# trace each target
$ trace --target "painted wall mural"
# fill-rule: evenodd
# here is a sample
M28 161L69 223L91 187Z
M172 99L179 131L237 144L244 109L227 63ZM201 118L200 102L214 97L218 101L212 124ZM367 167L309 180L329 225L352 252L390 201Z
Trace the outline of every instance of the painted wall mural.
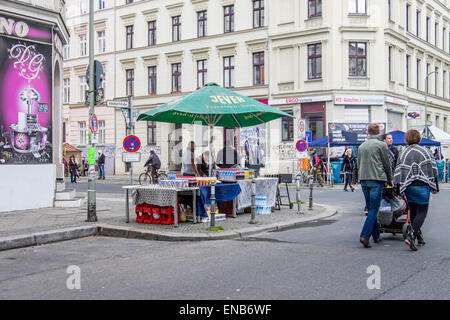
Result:
M24 20L0 15L0 164L19 164L52 163L52 31L49 27L28 22Z

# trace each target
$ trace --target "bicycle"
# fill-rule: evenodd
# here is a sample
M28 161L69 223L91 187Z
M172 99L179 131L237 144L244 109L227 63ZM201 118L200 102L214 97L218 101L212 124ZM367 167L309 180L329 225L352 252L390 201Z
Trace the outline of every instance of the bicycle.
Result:
M149 165L144 173L141 173L139 176L139 183L140 185L144 185L157 184L159 180L164 180L168 178L166 173L163 171L156 170L156 181L153 181L151 173L151 166Z

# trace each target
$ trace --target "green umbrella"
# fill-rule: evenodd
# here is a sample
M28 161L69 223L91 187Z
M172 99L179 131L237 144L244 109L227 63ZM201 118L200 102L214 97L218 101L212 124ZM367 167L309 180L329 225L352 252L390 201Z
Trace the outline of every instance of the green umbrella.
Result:
M203 88L143 113L138 116L137 121L151 121L173 123L198 124L210 126L210 138L212 135L212 126L229 127L248 127L262 124L283 117L294 117L291 115L250 98L221 87L214 83L209 83ZM210 153L209 176L212 176L212 161L211 142L209 148ZM212 212L214 211L214 186L211 187L211 198ZM211 226L215 226L215 215L211 213ZM251 223L254 223L254 213L252 209L252 218Z
M203 88L155 108L140 115L137 120L140 121L152 121L174 123L201 124L210 126L231 127L247 127L262 124L281 117L291 117L293 116L250 98L221 87L214 83L209 83Z

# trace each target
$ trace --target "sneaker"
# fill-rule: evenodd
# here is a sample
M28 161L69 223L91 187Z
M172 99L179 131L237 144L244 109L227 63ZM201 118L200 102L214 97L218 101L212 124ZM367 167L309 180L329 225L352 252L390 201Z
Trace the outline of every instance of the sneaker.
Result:
M380 237L376 239L374 239L375 244L376 243L381 243L382 242L382 238Z
M423 235L420 231L420 233L416 235L417 242L419 246L424 246L425 244L424 237L423 239Z
M405 240L404 240L407 245L408 243L408 245L412 251L417 251L417 247L415 245L415 241L414 236L410 235L409 234Z
M346 192L348 192L348 190L344 188L343 190Z
M369 248L371 247L369 239L362 237L360 237L360 241L364 246L365 248Z
M354 192L355 190L355 188L351 188L351 191Z

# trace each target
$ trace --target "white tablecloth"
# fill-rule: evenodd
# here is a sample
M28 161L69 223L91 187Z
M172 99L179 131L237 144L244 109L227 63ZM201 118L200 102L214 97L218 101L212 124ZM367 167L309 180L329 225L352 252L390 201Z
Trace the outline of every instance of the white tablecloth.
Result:
M263 196L267 198L267 206L275 207L277 188L278 182L278 178L256 178L256 197L261 197ZM249 207L251 207L251 192L252 180L238 180L241 189L241 193L237 196L237 206L239 210Z

